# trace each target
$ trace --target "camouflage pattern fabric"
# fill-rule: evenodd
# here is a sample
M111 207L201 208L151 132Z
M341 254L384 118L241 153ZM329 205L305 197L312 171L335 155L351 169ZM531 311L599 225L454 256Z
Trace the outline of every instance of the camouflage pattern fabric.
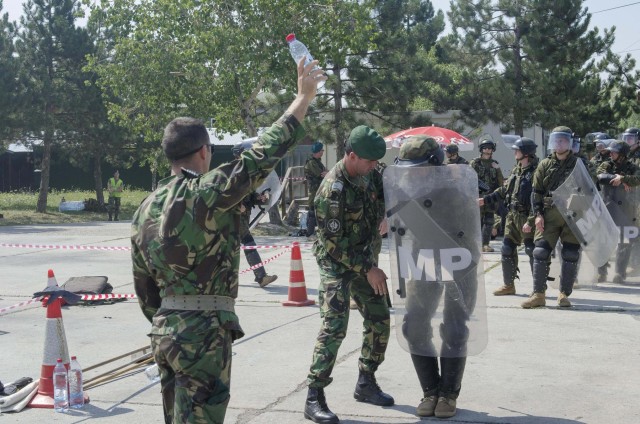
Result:
M244 335L237 316L233 311L180 311L160 309L162 297L174 295L216 295L236 298L238 293L240 202L250 193L256 190L280 160L304 135L304 129L294 116L286 114L267 130L250 150L243 152L240 158L201 175L184 170L182 175L172 176L160 182L158 189L145 199L133 217L131 238L134 285L140 306L146 318L153 323L150 336L156 340L154 353L162 374L174 372L176 388L197 387L201 382L192 380L192 376L206 376L207 389L196 390L193 400L203 411L194 412L196 417L202 415L208 419L194 418L192 422L223 422L228 397L219 386L212 386L216 381L213 377L224 381L224 371L231 358L231 349L225 346ZM192 343L193 351L183 351L176 357L180 368L174 368L176 361L162 359L166 353L175 351L177 345L171 345L170 340L179 343L182 337L188 340L199 335L209 341L212 351L204 344ZM176 393L175 422L182 422L184 418L176 413L185 409L184 399ZM223 360L217 361L202 360L206 354L211 358L220 354ZM190 369L189 374L184 374L180 369ZM171 417L164 417L170 423Z
M640 168L630 160L626 160L621 164L616 164L613 160L609 159L600 164L596 172L598 174L617 174L622 175L622 182L632 187L640 185L640 175L639 177Z
M478 179L488 185L490 193L503 185L504 179L502 172L498 165L498 162L493 159L483 159L480 157L471 160L470 166L475 170L478 175ZM497 205L485 205L480 208L480 212L482 231L482 245L488 245L491 237L491 232L495 222L495 213L497 210Z
M631 151L630 155L628 156L628 160L632 162L637 166L640 167L640 147L637 148Z
M332 380L330 376L335 362L338 349L345 336L349 317L349 300L352 295L363 318L363 341L359 364L360 370L374 372L383 361L390 334L390 317L386 297L377 295L366 279L366 272L376 264L375 246L384 198L378 197L382 187L376 187L374 179L380 177L370 174L365 177L349 177L341 159L325 177L316 195L315 206L318 222L318 239L314 244L313 251L319 265L321 281L319 291L319 301L322 323L314 351L308 381L310 387L326 387Z
M314 203L315 195L321 183L323 178L322 173L327 170L320 158L316 158L311 155L307 160L304 167L304 172L306 180L307 180L309 196L308 199L308 204L310 210L314 207Z
M448 160L447 164L469 164L469 162L467 160L460 156L457 157L457 158L453 160L451 159Z

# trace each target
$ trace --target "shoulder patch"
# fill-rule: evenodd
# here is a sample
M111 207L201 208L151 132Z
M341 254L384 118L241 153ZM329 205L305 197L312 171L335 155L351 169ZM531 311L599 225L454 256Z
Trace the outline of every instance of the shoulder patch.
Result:
M335 191L340 192L343 190L344 186L343 182L341 180L338 180L334 181L331 187L331 191Z
M330 233L337 233L341 228L341 223L338 219L332 218L327 221L326 228Z

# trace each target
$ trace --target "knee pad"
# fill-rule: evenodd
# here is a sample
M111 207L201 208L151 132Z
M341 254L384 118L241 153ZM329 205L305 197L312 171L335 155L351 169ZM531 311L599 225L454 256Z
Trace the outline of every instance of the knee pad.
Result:
M572 243L563 243L561 253L562 259L568 262L577 262L580 257L580 245Z
M510 239L511 238L505 237L501 248L501 255L509 257L514 256L517 252L517 245Z
M535 246L532 253L534 258L535 259L543 261L548 261L551 255L552 249L548 242L543 239L541 239L535 242Z
M534 256L533 255L533 251L535 246L533 240L534 239L525 239L524 242L525 249L524 249L526 254L530 257Z

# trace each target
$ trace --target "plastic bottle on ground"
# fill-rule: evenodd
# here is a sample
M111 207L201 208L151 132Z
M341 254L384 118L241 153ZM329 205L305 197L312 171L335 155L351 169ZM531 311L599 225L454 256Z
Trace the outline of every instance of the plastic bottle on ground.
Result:
M145 374L150 381L155 382L160 380L159 370L157 364L153 364L145 369Z
M83 407L84 405L83 380L82 369L75 356L72 356L70 366L68 373L69 395L69 405L71 408L78 409Z
M54 410L57 412L67 412L69 407L68 388L68 375L67 370L59 357L53 372L54 398Z

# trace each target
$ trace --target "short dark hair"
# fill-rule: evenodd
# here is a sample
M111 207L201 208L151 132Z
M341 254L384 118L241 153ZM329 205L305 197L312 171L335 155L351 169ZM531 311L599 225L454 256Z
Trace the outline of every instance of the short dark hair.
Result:
M203 122L198 119L187 117L178 117L173 120L165 127L162 142L162 147L165 154L170 161L174 162L196 153L201 146L210 144L209 134Z

